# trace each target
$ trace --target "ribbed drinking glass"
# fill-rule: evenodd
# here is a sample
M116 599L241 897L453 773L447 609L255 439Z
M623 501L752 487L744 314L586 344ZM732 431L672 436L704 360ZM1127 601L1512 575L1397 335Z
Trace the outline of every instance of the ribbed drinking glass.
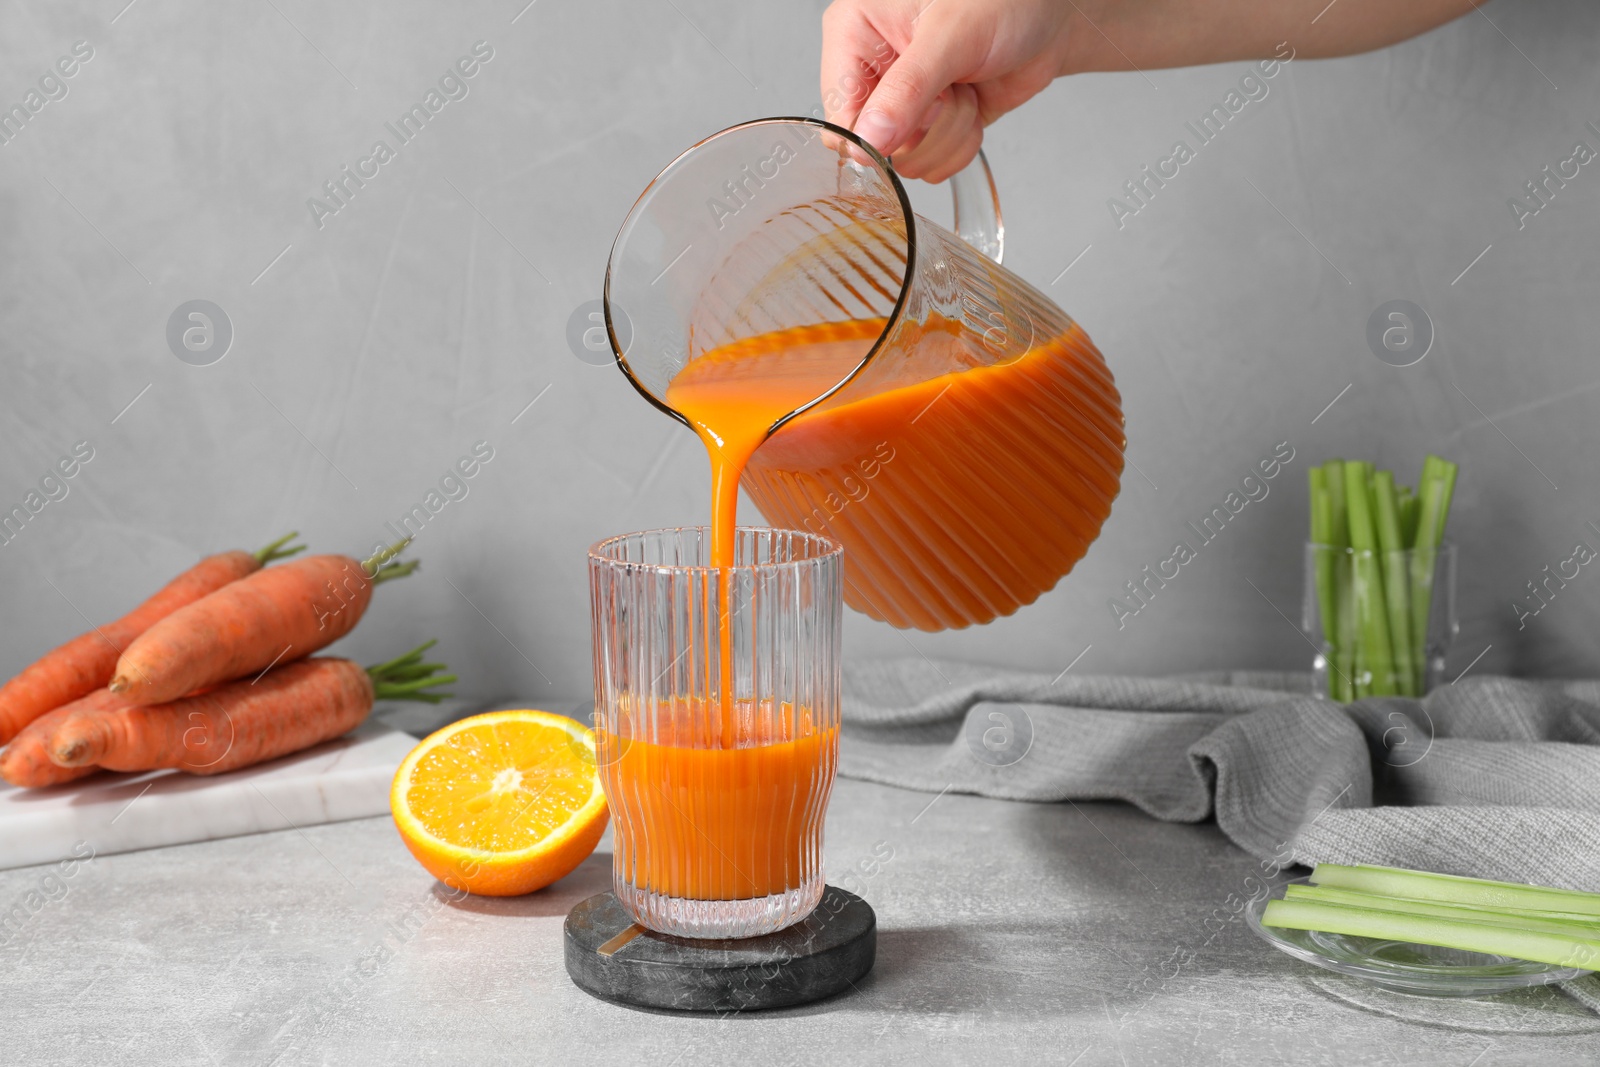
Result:
M589 550L595 676L597 753L614 826L614 893L639 923L651 930L687 937L722 938L757 936L800 922L817 905L824 887L822 858L823 822L837 764L842 606L842 548L821 536L767 528L738 528L735 565L725 570L710 566L710 530L702 527L646 531L603 540Z

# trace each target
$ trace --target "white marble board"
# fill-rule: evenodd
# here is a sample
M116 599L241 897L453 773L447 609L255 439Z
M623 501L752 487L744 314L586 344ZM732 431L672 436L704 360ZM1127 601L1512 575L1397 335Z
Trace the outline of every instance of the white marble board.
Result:
M168 771L125 774L104 773L40 791L0 784L0 870L86 856L85 847L101 855L387 814L389 789L396 768L417 740L371 719L352 733L291 756L214 777Z

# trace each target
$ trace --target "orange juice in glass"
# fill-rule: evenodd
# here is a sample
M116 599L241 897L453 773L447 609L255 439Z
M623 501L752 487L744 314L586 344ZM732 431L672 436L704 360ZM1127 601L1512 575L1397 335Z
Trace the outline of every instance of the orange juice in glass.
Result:
M842 607L841 548L825 538L793 531L740 527L733 537L732 566L713 566L707 527L632 533L598 543L589 552L595 664L597 752L614 824L614 892L638 922L649 929L685 937L722 938L757 936L800 922L823 894L822 830L837 763Z

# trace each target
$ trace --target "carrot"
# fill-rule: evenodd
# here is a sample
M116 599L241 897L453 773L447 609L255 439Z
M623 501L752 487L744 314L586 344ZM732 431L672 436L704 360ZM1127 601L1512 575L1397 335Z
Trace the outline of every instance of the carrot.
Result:
M443 695L424 690L456 680L454 676L436 676L443 664L421 663L422 654L433 641L401 658L364 670L352 661L330 657L307 658L272 670L254 681L239 680L199 695L160 705L130 706L115 710L81 708L63 717L53 731L48 746L49 759L66 769L94 765L121 772L173 768L204 775L221 773L287 755L348 732L367 716L375 699L414 699L437 702Z
M0 743L8 742L29 723L45 713L104 687L112 680L119 655L153 624L224 586L260 570L265 564L301 551L305 546L282 547L298 534L292 533L253 553L235 550L207 557L177 577L122 618L83 634L47 653L0 688Z
M115 712L131 706L126 700L102 687L79 699L47 712L24 727L9 743L0 755L0 776L13 785L35 788L53 785L87 776L101 769L94 765L69 768L58 765L49 758L48 745L56 728L68 717L78 711Z
M109 688L142 705L166 703L213 685L257 674L279 662L288 663L304 657L343 637L356 625L369 604L374 586L384 580L409 574L417 565L388 562L409 542L399 542L363 562L343 555L315 555L262 571L224 587L167 616L135 639L120 656Z

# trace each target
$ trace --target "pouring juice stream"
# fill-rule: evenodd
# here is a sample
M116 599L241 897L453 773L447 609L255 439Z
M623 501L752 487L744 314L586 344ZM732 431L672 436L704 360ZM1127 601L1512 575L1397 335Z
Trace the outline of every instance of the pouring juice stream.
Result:
M730 619L728 600L729 569L735 564L738 492L741 478L754 452L762 445L775 421L834 386L859 363L865 348L847 336L835 338L813 327L809 332L783 331L722 347L698 359L669 385L667 399L688 419L705 446L710 463L712 487L710 564L721 571L719 602L719 640L721 737L724 749L734 747L736 728L732 697Z

